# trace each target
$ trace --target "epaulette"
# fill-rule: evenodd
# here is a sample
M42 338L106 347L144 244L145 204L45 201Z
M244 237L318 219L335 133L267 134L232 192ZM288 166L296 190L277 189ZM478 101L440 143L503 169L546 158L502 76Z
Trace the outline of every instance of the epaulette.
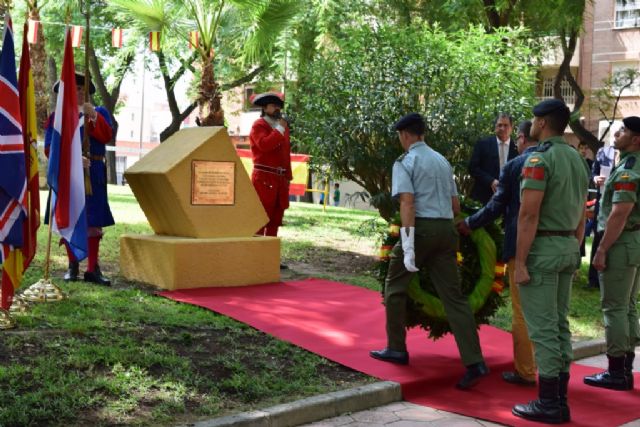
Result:
M537 152L544 152L548 150L553 144L549 141L546 142L538 146L536 149Z
M636 157L634 156L630 156L625 162L624 169L632 169L634 166L636 162Z
M396 162L402 162L402 160L406 157L407 153L408 152L405 152L396 159Z

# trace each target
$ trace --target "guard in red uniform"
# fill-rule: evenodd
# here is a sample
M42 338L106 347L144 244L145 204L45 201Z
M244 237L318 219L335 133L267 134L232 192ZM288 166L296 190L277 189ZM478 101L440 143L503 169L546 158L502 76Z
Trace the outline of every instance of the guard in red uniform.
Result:
M270 92L257 95L252 100L253 104L262 107L261 118L255 121L250 132L250 145L253 157L253 163L252 182L269 218L269 223L256 233L260 235L277 236L278 228L282 223L284 212L289 206L289 183L292 179L289 131L287 122L283 119L281 111L284 105L284 94Z

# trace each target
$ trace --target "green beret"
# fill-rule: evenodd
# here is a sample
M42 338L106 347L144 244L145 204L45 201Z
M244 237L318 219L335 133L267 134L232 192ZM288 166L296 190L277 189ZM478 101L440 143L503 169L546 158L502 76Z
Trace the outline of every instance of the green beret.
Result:
M539 117L543 117L550 114L559 114L570 115L570 111L566 104L562 101L558 99L549 99L543 101L539 103L533 108L533 112L534 116Z

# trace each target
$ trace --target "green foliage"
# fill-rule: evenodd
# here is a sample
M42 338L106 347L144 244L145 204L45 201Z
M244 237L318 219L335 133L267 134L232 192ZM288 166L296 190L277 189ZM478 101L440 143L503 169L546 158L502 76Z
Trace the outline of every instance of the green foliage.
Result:
M486 299L471 298L471 294L481 295L477 288L486 285L486 279L484 285L480 285L481 263L488 260L482 261L480 255L478 246L468 236L460 236L459 253L462 258L462 262L458 261L462 293L469 298L469 302L477 325L484 324L490 324L493 316L504 301L501 295L494 289L488 293ZM428 337L435 340L451 332L450 323L444 318L443 307L429 273L428 269L422 268L417 274L419 285L418 290L423 303L411 297L411 291L407 304L407 327L420 327L428 333ZM503 243L503 233L499 227L492 223L484 228L495 244L494 255L497 260L501 260L501 255ZM389 267L390 259L384 255L377 265L378 280L381 286L381 292L384 299L385 281ZM385 248L391 248L399 241L399 235L390 228L383 233L382 243ZM390 224L399 227L401 217L397 213ZM462 204L463 215L469 214L472 210L469 206ZM491 272L495 264L491 261Z
M488 35L480 27L448 35L437 29L421 26L406 27L384 26L375 29L365 26L350 31L349 36L336 41L337 47L314 60L297 92L294 116L296 122L293 136L298 146L312 154L314 163L330 165L333 173L353 180L363 186L372 197L371 201L385 219L389 219L393 210L389 196L391 166L401 151L391 124L404 114L415 111L423 114L427 122L426 140L430 146L446 155L460 179L466 174L466 164L473 144L478 137L493 130L493 121L498 111L509 111L517 120L529 116L529 109L533 102L534 78L533 68L522 59L530 57L531 52L523 38L527 35L523 30L500 30Z

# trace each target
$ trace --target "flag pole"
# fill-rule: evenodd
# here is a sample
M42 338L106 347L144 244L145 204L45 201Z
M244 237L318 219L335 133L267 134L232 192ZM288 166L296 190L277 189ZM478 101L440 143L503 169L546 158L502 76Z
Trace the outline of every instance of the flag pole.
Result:
M53 204L50 197L48 205L49 209L48 220L49 218L47 244L45 255L44 277L25 290L22 295L25 300L31 302L41 302L58 301L65 298L64 294L60 288L53 284L49 277L50 269L50 258L52 235L53 211ZM48 189L51 195L51 188Z
M89 68L89 54L90 32L90 0L80 0L80 5L81 9L85 15L85 44L84 73L85 77L84 82L84 98L83 102L86 103L90 101L90 82L91 76ZM83 156L90 160L90 144L88 127L89 123L89 120L86 114L83 114L84 124L82 148ZM90 169L86 168L84 170L85 192L86 195L92 195L92 187L90 177Z

